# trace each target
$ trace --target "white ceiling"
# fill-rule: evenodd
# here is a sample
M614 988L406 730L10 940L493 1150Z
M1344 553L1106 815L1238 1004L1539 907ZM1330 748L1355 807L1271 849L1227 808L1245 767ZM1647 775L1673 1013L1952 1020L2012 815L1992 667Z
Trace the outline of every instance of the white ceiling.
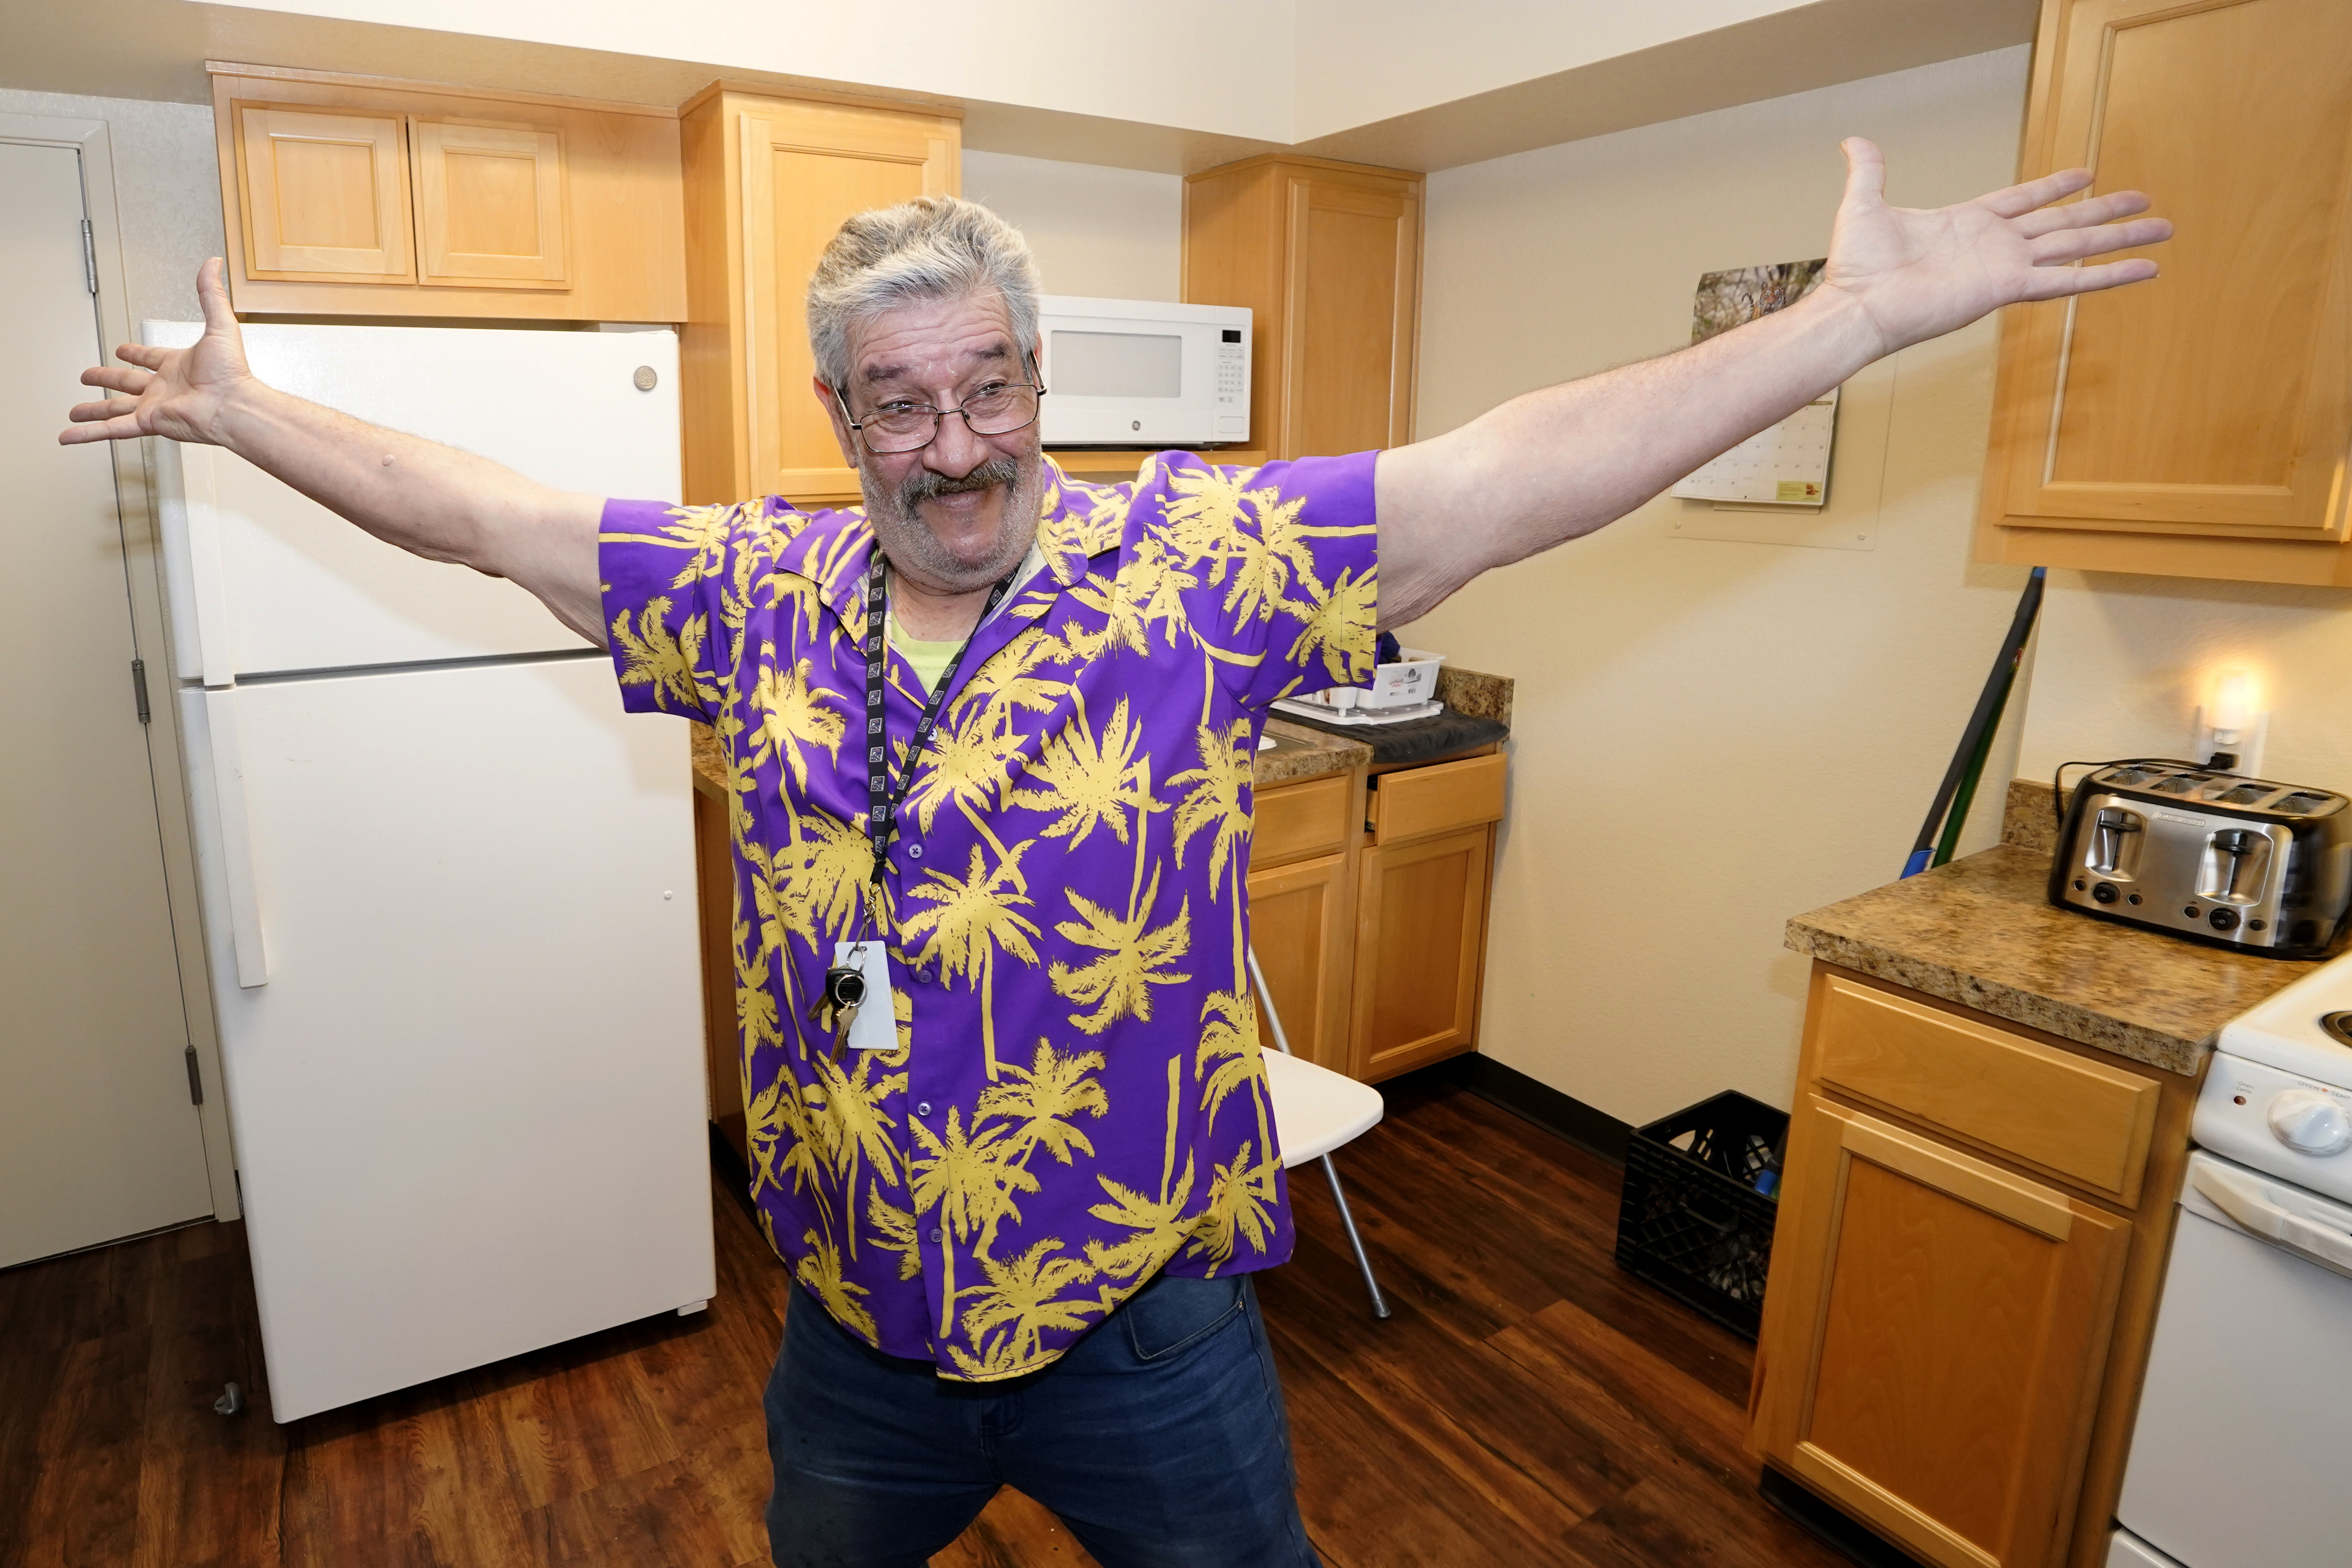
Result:
M906 0L889 10L834 0L698 0L667 6L636 0L256 0L243 7L175 0L110 0L102 5L0 0L0 86L103 96L205 101L208 58L674 105L719 76L756 84L839 87L962 107L968 145L983 150L1182 173L1280 147L1421 170L1444 167L2024 42L2031 37L2037 0Z

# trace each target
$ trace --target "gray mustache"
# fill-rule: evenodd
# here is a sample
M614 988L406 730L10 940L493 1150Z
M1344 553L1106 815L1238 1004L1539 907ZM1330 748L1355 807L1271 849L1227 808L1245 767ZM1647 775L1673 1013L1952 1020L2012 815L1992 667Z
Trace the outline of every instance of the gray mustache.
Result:
M944 495L976 491L1013 485L1019 476L1016 461L1009 457L998 457L959 477L950 477L919 466L901 485L899 498L903 505L910 509L922 500Z

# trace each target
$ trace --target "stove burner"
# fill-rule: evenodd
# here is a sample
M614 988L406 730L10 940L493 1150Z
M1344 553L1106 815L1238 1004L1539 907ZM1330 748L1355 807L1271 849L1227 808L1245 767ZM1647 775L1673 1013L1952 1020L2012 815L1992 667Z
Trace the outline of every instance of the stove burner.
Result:
M2336 1042L2352 1047L2352 1011L2338 1011L2329 1013L2318 1020L2321 1028Z

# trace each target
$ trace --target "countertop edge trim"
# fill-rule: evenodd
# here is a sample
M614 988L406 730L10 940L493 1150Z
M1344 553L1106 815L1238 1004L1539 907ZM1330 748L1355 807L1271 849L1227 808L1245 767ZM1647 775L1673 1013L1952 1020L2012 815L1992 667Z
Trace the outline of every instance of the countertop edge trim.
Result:
M2197 1077L2214 1043L2212 1037L2189 1041L2038 994L1990 984L1931 961L1898 956L1866 942L1807 924L1798 917L1787 923L1783 942L1790 951L1868 976L1881 979L2095 1049L2188 1078Z

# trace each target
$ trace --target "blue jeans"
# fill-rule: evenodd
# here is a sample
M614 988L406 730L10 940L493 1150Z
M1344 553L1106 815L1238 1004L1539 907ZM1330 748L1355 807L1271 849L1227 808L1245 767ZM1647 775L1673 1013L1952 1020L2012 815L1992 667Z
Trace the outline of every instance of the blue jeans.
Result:
M795 1290L764 1404L775 1484L766 1519L778 1568L919 1568L965 1530L1002 1485L1010 1485L1053 1510L1106 1568L1318 1568L1299 1517L1285 1409L1249 1276L1203 1281L1160 1275L1045 1370L1004 1383L970 1385L940 1379L929 1363L884 1355L838 1328L815 1300Z

